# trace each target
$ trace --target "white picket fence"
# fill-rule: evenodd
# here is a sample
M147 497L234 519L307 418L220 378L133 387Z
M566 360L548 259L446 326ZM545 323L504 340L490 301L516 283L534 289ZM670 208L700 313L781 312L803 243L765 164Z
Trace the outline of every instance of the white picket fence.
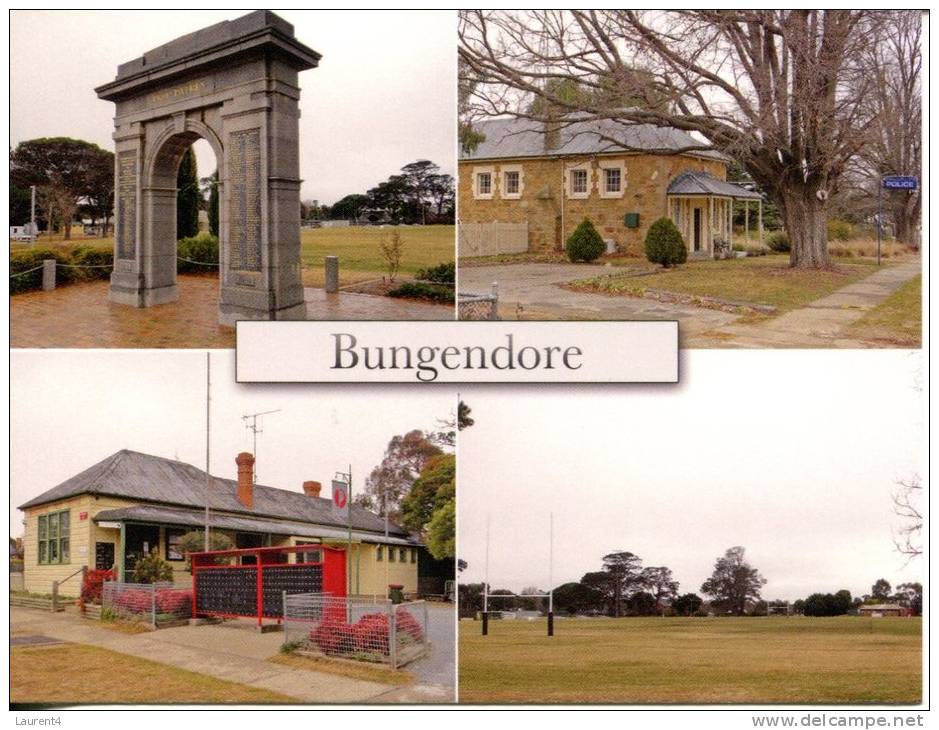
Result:
M504 254L523 253L528 251L528 222L510 223L496 221L488 223L468 223L460 222L459 227L459 257L464 258Z

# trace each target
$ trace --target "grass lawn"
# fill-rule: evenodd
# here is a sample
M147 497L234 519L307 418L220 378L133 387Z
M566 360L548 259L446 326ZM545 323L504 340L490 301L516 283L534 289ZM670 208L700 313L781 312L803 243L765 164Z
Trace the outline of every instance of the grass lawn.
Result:
M545 637L545 622L491 621L489 637L482 637L478 622L460 621L459 652L460 702L510 703L514 702L707 703L918 703L922 692L920 619L782 617L778 618L682 618L558 619L554 638Z
M393 685L407 685L413 681L413 675L406 671L392 669L388 667L350 660L343 661L322 657L311 657L291 653L274 656L269 661L293 668L328 673L355 679Z
M879 305L865 314L862 318L850 326L846 332L847 336L867 341L907 347L920 347L922 342L922 276L917 276L906 283Z
M292 698L273 692L226 681L146 660L87 645L67 644L42 647L11 647L11 704L208 703L265 704L296 702Z
M324 258L328 255L338 255L340 263L340 285L344 286L369 280L379 279L388 272L380 248L382 237L389 238L396 229L403 240L403 253L399 276L413 276L418 270L453 261L455 257L455 226L402 226L397 228L361 227L302 229L301 234L301 255L304 285L312 287L324 287ZM11 252L36 248L57 248L65 251L80 246L113 248L113 238L87 238L76 233L71 241L65 242L59 235L50 239L43 235L34 245L11 242Z
M792 269L788 266L788 255L769 256L711 261L693 261L672 269L645 276L612 278L605 276L575 282L571 288L630 296L641 296L644 289L652 288L696 296L708 296L737 301L775 306L781 313L801 307L874 273L874 262L838 261L833 269L819 271Z

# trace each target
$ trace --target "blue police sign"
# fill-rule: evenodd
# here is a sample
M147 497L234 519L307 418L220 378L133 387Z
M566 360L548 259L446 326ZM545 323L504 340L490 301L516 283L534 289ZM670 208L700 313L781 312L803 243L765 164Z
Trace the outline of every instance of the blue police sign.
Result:
M902 176L896 175L894 176L886 176L882 178L882 186L884 189L903 190L916 190L918 187L918 179L914 176Z

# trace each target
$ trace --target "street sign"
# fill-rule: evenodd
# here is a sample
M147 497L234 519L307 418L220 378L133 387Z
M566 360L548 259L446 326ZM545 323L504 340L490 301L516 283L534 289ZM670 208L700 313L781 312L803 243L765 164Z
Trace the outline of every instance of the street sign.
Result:
M332 497L334 505L340 509L346 506L348 499L348 485L343 482L332 480Z
M892 176L884 176L882 179L882 186L884 189L899 190L914 190L918 189L918 178L915 176L906 176L894 175Z

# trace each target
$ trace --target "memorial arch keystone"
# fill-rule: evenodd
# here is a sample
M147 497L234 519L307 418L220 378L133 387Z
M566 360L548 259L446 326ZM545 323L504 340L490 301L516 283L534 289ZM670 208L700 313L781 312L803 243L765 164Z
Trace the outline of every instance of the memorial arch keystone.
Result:
M298 144L298 72L316 67L321 56L295 39L293 26L269 11L257 11L232 21L223 22L178 38L118 67L116 80L95 89L99 98L115 102L115 224L114 267L110 287L110 300L143 308L176 300L176 175L184 151L198 138L206 139L215 152L219 171L220 292L218 321L229 326L240 319L304 319L305 313L300 267L300 188Z

